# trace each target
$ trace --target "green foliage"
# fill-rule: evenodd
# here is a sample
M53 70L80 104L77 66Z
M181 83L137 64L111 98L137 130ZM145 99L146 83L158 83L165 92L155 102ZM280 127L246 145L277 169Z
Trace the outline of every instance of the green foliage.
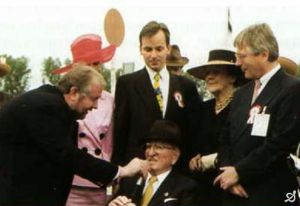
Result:
M111 74L110 70L105 67L104 66L103 64L101 75L102 74L107 84L106 89L106 90L110 92L111 90Z
M21 94L25 92L28 86L28 82L30 77L30 73L31 71L28 67L28 60L27 58L23 56L15 58L11 57L13 56L9 56L3 55L6 59L7 64L10 65L11 69L12 69L10 73L0 79L0 87L1 91L5 92L9 97L10 98L12 98Z
M52 83L50 84L56 85L61 78L61 75L53 74L52 75L51 71L57 68L60 68L62 64L59 58L55 58L49 57L43 60L42 78L42 80L43 84L48 83Z

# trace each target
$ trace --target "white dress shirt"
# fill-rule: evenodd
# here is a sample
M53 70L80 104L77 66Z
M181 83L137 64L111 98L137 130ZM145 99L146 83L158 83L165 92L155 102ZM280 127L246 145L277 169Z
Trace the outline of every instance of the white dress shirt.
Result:
M156 190L157 191L161 184L169 174L171 171L171 169L157 176L157 180L154 184L153 182L153 194L151 195L155 194ZM152 174L148 173L145 184L143 191L143 195L145 191L145 190L147 187L149 183L149 178L150 180L151 175Z

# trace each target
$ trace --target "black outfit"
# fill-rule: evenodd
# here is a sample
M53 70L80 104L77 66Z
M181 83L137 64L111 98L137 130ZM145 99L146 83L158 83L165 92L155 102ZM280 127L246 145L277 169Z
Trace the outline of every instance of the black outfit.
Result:
M230 104L229 104L222 110L216 115L215 106L216 102L214 98L199 105L197 114L196 112L195 117L194 123L198 130L195 137L195 141L192 148L192 153L191 158L198 154L207 155L218 152L219 144L219 139L222 129L225 125L227 117L229 112ZM213 186L213 182L218 174L218 169L212 169L203 172L195 171L197 172L192 172L192 176L198 181L201 191L202 197L201 204L209 206L217 206L221 205L222 199L222 193L221 189L217 186Z
M0 205L7 206L64 206L72 183L73 174L77 174L92 181L97 184L106 183L110 182L116 175L118 168L102 160L96 159L85 152L78 149L76 145L77 141L77 126L76 119L78 115L68 107L63 95L55 86L46 85L26 93L14 99L0 110Z
M225 196L224 201L225 205L236 206L273 205L271 206L297 205L298 194L294 202L285 202L288 193L293 193L297 188L297 183L296 178L291 172L288 167L286 158L289 154L294 152L299 142L300 134L300 81L297 79L288 75L280 68L271 78L258 96L253 104L251 104L252 96L254 88L254 81L250 82L239 89L236 93L234 97L228 118L228 124L222 132L221 144L222 148L219 153L220 166L230 165L235 167L239 177L239 183L244 187L250 198L240 198L229 193ZM266 137L251 135L253 125L248 123L249 115L254 107L261 109L266 108L265 113L270 115Z
M198 186L196 182L192 179L172 170L161 184L158 189L154 194L148 205L149 206L199 206L198 199L199 199ZM128 196L126 197L131 198L136 205L139 206L141 205L142 196L145 182L143 181L141 185L137 185L138 176L131 178L125 178L121 180L120 184L120 188L116 196L123 195Z

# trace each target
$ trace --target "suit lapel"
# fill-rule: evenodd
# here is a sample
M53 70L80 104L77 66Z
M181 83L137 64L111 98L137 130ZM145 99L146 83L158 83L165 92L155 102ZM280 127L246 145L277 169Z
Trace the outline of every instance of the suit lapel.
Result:
M249 117L249 113L252 106L259 105L262 110L264 106L268 106L269 103L272 99L279 91L281 86L280 82L284 74L282 70L279 70L269 81L252 105L250 105L251 103L254 86L254 81L250 84L248 88L244 91L243 90L244 94L242 99L240 105L236 105L242 108L237 110L237 114L241 114L240 115L236 115L238 120L239 124L237 128L236 134L233 134L233 141L238 140L239 140L242 134L246 129L249 125L247 121Z
M170 73L169 87L169 91L167 105L165 117L167 120L170 115L171 111L176 111L177 103L174 96L175 92L179 92L180 90L180 85L178 80L175 75L174 75Z
M234 120L233 121L237 122L237 125L233 128L235 128L232 132L233 141L238 140L242 132L244 132L247 127L248 126L247 121L249 117L249 111L251 107L251 103L254 86L254 81L252 81L252 82L246 85L245 86L240 92L242 92L241 98L239 98L239 104L234 104L235 110L234 109L235 112L232 118L230 118Z
M268 104L276 94L278 94L279 91L281 86L280 82L284 74L282 70L281 69L276 73L275 73L273 77L270 80L262 91L257 98L254 103L255 104L261 105L263 106L267 106Z
M145 180L143 178L141 185L138 185L137 182L139 178L140 177L136 178L134 189L132 193L130 198L132 198L133 203L137 204L135 205L140 205L143 195L143 189L145 184Z
M139 74L136 79L135 89L136 89L138 94L144 103L151 113L149 114L155 114L156 117L158 117L162 118L162 115L157 101L149 75L145 68L139 73Z

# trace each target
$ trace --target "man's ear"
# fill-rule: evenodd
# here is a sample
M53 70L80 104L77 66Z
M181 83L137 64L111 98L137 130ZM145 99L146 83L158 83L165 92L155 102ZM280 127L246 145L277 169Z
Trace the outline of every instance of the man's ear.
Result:
M139 49L141 55L142 53L142 45L140 43Z
M77 99L77 97L79 93L79 91L77 87L73 86L69 89L71 90L69 92L71 100L73 100Z
M269 58L269 51L266 50L260 53L260 54L267 62Z
M168 53L169 56L171 52L171 45L169 45L171 44L167 45Z
M176 163L179 158L181 153L179 149L177 148L172 152L174 152L173 155L172 165L174 165Z

